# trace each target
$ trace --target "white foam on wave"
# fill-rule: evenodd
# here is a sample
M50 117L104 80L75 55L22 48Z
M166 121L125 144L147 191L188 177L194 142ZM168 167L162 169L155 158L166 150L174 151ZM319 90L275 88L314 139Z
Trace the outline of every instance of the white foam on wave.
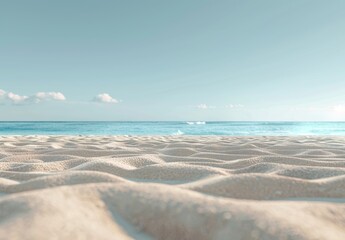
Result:
M203 121L197 121L195 122L185 122L189 125L203 125L207 123Z
M173 135L183 135L185 133L179 130L178 131L172 134Z

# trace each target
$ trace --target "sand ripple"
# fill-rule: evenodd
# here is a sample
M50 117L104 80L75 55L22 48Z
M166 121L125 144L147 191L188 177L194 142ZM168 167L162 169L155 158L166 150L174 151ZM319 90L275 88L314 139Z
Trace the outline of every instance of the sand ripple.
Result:
M138 137L120 136L89 137L79 136L0 136L0 239L235 239L345 239L345 137L229 137L147 136Z

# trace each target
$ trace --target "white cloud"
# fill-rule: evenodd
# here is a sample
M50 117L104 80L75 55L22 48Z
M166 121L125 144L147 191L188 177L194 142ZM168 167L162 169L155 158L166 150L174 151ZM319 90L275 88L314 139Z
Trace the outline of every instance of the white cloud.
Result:
M36 102L39 102L45 100L53 100L62 101L66 100L65 96L60 92L38 92L34 97Z
M345 112L345 105L335 105L337 106L333 106L332 109L335 113L340 114L344 114Z
M210 107L208 105L204 104L199 104L197 107L197 108L202 109L207 109Z
M10 91L7 95L7 99L11 101L11 102L15 104L19 104L24 102L28 100L30 98L26 96L21 96L13 93L11 92Z
M9 102L13 104L19 104L17 105L24 104L37 103L48 100L62 101L66 100L65 96L60 92L39 92L32 96L19 95L12 92L8 92L8 93L5 91L0 89L0 98L3 98Z
M4 90L0 89L0 97L1 97L5 96L6 92Z
M230 105L225 105L225 108L241 108L245 107L241 104L228 104Z
M102 93L98 95L94 98L95 103L96 102L107 103L118 103L119 101L113 98L113 97L106 93Z

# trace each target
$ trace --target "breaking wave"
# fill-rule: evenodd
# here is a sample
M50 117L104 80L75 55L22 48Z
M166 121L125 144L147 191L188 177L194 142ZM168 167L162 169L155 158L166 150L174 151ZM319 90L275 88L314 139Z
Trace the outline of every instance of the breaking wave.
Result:
M172 134L173 135L183 135L185 133L179 130L178 131Z
M195 122L185 122L189 125L203 125L207 123L203 121L197 121Z

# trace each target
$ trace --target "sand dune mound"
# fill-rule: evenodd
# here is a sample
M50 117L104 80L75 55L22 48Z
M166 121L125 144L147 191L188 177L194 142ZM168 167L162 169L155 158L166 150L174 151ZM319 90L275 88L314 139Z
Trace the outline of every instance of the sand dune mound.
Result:
M312 181L308 181L300 179L289 178L280 176L255 174L242 174L240 175L235 175L227 177L220 177L207 182L203 182L199 185L196 183L190 184L193 186L187 188L197 191L205 193L224 197L242 199L265 200L280 198L284 198L313 197L317 196L323 198L345 198L344 183L345 185L345 175L334 179L328 179L323 183Z
M12 184L6 183L8 184L0 184L0 191L6 193L23 192L37 189L41 189L49 187L50 188L58 186L68 185L83 184L91 183L112 182L120 182L125 181L124 179L114 176L110 174L95 172L90 172L84 171L82 172L70 172L62 174L56 174L45 176L39 177L27 181L19 182L21 183L16 182Z
M330 239L345 240L345 137L230 137L216 136L212 137L170 136L101 136L97 137L79 136L1 136L0 141L0 239L235 239Z

